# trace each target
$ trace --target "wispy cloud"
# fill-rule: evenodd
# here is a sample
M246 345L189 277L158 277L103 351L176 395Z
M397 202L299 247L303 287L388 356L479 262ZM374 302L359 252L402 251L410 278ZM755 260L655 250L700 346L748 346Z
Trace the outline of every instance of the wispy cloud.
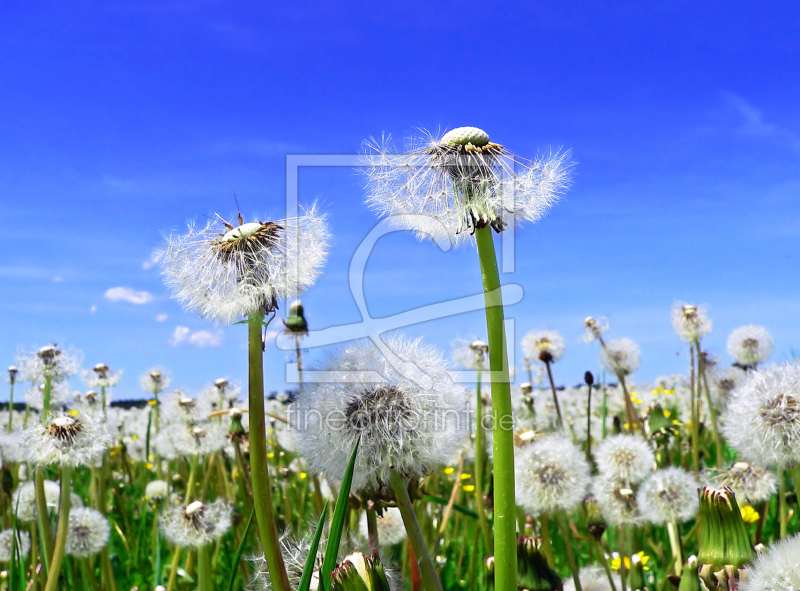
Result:
M153 300L153 296L149 292L143 291L136 291L128 287L115 287L109 289L105 292L104 297L112 301L123 301L138 305L147 304Z
M777 125L766 120L763 112L743 97L729 92L723 92L723 98L727 104L737 112L742 121L736 130L741 134L753 137L772 138L777 142L789 147L800 154L800 136L790 130L778 127Z
M184 343L200 347L216 347L221 345L222 341L222 337L221 333L212 333L208 331L198 331L192 332L187 326L177 326L173 332L173 334L169 341L170 345L175 346Z
M155 320L158 322L162 322L166 321L168 317L167 314L160 314L156 316Z
M157 262L157 251L153 251L150 255L149 258L142 262L142 269L147 270L154 266Z

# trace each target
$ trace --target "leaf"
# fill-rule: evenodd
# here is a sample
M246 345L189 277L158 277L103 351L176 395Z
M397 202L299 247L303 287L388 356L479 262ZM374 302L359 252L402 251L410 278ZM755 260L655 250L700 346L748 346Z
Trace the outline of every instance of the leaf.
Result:
M297 591L309 591L311 582L313 575L317 552L319 544L324 528L324 523L327 511L328 505L327 502L323 509L316 529L309 548L309 552L305 563L303 573Z
M422 498L422 500L436 503L440 505L446 506L449 504L449 500L442 497L431 495L427 495ZM457 504L453 504L453 509L473 518L477 518L478 514L474 511L464 506ZM492 523L493 520L489 519L489 523Z
M330 575L336 563L340 541L347 512L347 507L360 440L359 438L354 447L339 492L335 507L322 568L320 572L320 581L323 591L328 591L330 587Z
M245 529L241 539L233 562L231 575L229 580L228 591L232 591L233 589L238 569L238 566L242 556L248 535L252 525L255 512L255 508L252 510Z

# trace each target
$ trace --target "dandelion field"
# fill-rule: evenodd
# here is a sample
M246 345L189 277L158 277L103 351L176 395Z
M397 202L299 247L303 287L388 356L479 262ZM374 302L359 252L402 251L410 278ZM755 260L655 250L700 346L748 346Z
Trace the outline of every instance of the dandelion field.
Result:
M142 404L120 404L113 396L122 374L102 363L85 370L80 353L54 344L19 353L8 371L9 404L0 416L2 467L0 556L3 588L11 590L277 590L284 591L493 590L800 590L800 365L771 365L772 339L765 328L746 324L729 335L725 362L703 346L713 322L702 305L674 303L671 326L688 354L685 373L647 383L636 379L641 350L601 317L585 318L585 346L596 348L603 371L578 377L561 375L558 364L566 349L563 337L553 330L531 330L518 343L508 342L494 240L504 232L527 231L568 190L574 165L567 151L528 161L492 140L485 131L468 126L424 138L397 152L388 140L365 143L366 203L382 218L420 238L477 250L485 299L486 325L473 328L487 340L455 341L448 353L402 335L348 342L319 364L304 364L303 343L310 331L300 299L322 273L333 238L322 207L314 204L285 220L214 219L167 239L157 257L170 293L187 309L214 323L238 325L250 371L243 383L221 379L194 394L171 382L168 368L153 368L141 376ZM300 381L292 392L264 396L264 332L280 324L285 337L293 340ZM79 372L89 392L71 393L67 380ZM509 368L511 348L521 350L521 367Z

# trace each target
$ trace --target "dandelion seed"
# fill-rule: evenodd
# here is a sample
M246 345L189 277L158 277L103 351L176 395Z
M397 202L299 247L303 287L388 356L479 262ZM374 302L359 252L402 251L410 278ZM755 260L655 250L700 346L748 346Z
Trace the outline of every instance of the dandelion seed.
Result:
M604 318L600 318L598 319L590 316L585 319L584 324L585 331L583 339L585 342L590 343L596 340L600 340L609 327L608 319Z
M717 475L714 479L714 485L719 488L727 487L732 489L737 498L753 503L761 503L769 500L777 491L777 477L771 472L767 470L746 462L737 462L729 469Z
M168 374L163 370L159 368L152 368L140 376L141 388L150 394L157 394L165 390L169 386L170 378Z
M525 160L513 154L501 145L491 142L485 131L472 127L462 127L451 131L438 138L429 134L427 138L414 140L407 154L392 154L390 137L379 143L371 140L367 145L368 153L365 161L369 195L367 201L381 216L389 217L396 225L414 232L420 237L462 242L470 237L476 229L491 226L497 233L514 222L538 221L569 185L569 171L571 164L568 153L559 153L534 161Z
M167 540L178 547L192 547L196 548L214 542L225 534L231 526L231 520L233 507L221 499L208 504L199 501L168 508L161 515L160 524L161 530Z
M771 336L765 328L752 325L747 325L735 329L730 335L727 342L727 349L729 354L741 365L747 367L755 366L764 361L770 356L773 346L773 341Z
M712 321L708 318L706 309L695 305L676 303L671 310L672 325L673 329L684 341L693 342L707 335L712 330Z
M251 314L275 309L278 300L296 296L314 283L326 258L329 238L325 218L313 207L300 217L272 222L248 222L235 227L218 216L199 231L191 226L187 235L171 236L159 256L163 272L175 298L204 317L226 324L231 324Z
M795 535L794 537L778 542L759 555L748 569L747 578L741 582L740 591L797 591L800 587L800 570L798 566L800 562L800 535Z
M583 591L613 591L607 575L605 571L601 566L595 565L582 567L579 571L579 578L581 585ZM563 581L563 591L575 591L575 585L573 577L569 577ZM620 575L614 575L614 581L617 591L623 588Z
M303 456L315 472L325 474L329 480L341 481L356 441L361 440L352 486L353 492L368 488L377 488L388 482L391 468L405 475L423 475L435 467L447 463L455 449L459 449L468 432L467 392L449 376L446 363L440 353L415 341L394 337L385 344L390 357L369 342L359 342L333 356L324 368L339 379L312 384L304 384L291 411L292 431Z
M66 545L66 554L84 558L97 554L107 545L110 534L110 528L107 518L100 512L91 508L77 508L70 511Z
M581 451L567 439L560 435L549 435L518 450L515 463L516 479L516 496L518 504L523 507L528 514L535 515L561 510L570 512L582 502L590 483L590 468Z
M639 489L637 499L638 506L643 516L652 523L659 524L666 524L672 521L679 523L687 521L694 517L699 508L699 502L697 494L699 483L693 475L680 468L668 467L657 471L650 475L643 483Z
M29 382L36 383L46 378L55 383L62 382L77 372L82 358L81 353L60 349L54 344L40 348L37 352L29 353L22 353L17 356L16 363L19 367L20 377Z
M621 338L612 340L606 343L606 347L600 350L600 361L604 369L617 375L627 376L633 374L638 368L640 360L640 351L636 343L629 339L625 338Z
M483 371L488 371L489 365L488 344L478 339L468 341L460 340L452 342L452 359L454 363L464 368Z
M606 478L601 475L592 481L591 492L603 517L612 526L627 525L640 525L644 520L638 509L636 498L636 492L632 489L615 481Z
M31 461L40 465L55 465L75 467L85 465L93 465L100 460L111 442L111 438L102 424L98 423L90 413L79 413L75 416L64 414L54 417L46 423L32 428L25 432L24 439L28 448Z
M407 534L399 509L394 507L388 507L383 510L382 515L377 515L377 523L378 539L381 546L392 546L406 540ZM361 516L359 524L359 532L364 539L369 539L366 511Z
M101 363L94 366L92 371L82 370L82 378L89 388L110 388L116 386L119 382L123 372L112 373L106 364Z

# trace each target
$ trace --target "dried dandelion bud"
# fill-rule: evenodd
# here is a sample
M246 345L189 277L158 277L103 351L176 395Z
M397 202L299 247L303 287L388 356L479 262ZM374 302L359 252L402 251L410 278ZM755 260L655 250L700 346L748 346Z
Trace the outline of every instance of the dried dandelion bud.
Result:
M308 326L307 321L304 315L304 307L299 300L297 300L291 304L288 318L284 322L286 328L286 332L298 335L304 335L308 333Z
M392 587L377 552L373 552L370 556L359 553L350 554L331 572L331 591L391 591Z

